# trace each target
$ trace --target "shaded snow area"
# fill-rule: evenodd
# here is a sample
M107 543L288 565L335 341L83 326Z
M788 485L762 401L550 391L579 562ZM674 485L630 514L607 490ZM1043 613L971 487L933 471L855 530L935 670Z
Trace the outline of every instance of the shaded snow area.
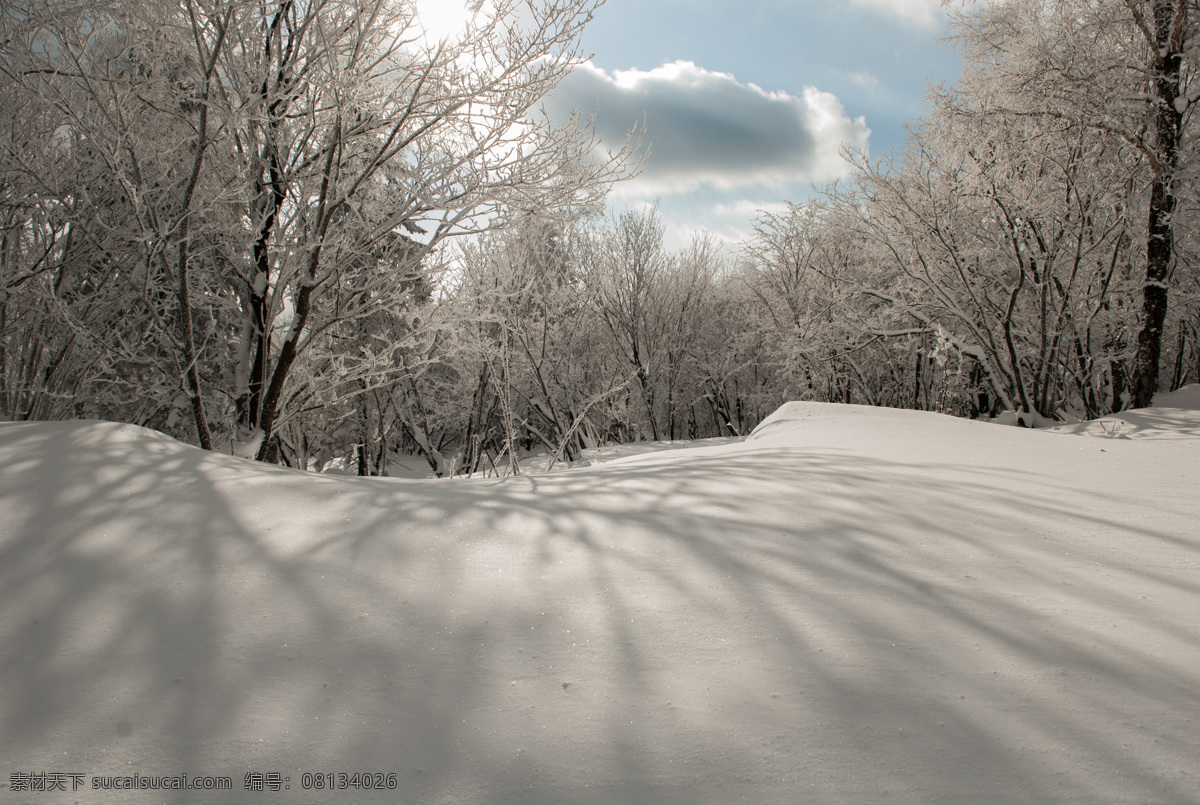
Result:
M445 482L312 476L200 451L136 427L94 422L0 424L0 783L6 790L16 773L80 773L84 786L76 793L0 792L3 802L58 803L689 803L1200 803L1200 388L1159 399L1159 406L1057 431L1028 431L916 412L809 403L787 404L741 443L654 453L547 475ZM186 774L232 777L230 792L90 791L96 776ZM395 790L304 791L304 773L395 773ZM285 791L246 792L246 774L280 774Z
M696 440L646 441L584 449L580 460L573 463L560 459L552 462L550 454L543 447L520 453L516 474L512 470L510 457L504 454L493 464L489 461L478 477L502 477L517 474L541 474L564 471L573 467L592 466L635 455L656 452L735 443L742 441L740 437L717 437ZM416 455L394 454L388 465L388 476L413 479L436 477L425 458ZM357 476L357 466L343 458L330 461L322 471L326 473Z

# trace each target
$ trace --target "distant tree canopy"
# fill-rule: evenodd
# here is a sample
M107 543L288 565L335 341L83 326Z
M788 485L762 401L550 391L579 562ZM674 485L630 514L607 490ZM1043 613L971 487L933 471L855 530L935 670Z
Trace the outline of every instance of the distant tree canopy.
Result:
M600 216L606 188L628 169L627 151L601 159L586 126L553 127L538 119L537 104L580 59L577 37L595 9L592 0L536 4L528 14L502 1L455 40L427 44L410 5L394 0L134 2L110 5L43 0L1 17L0 104L17 111L0 132L0 416L12 419L94 417L144 424L209 447L306 468L348 458L362 474L382 474L396 451L420 454L439 476L479 472L536 447L565 462L604 442L742 435L788 398L863 403L986 417L1010 409L1024 425L1145 405L1155 390L1200 381L1200 275L1197 271L1196 10L1191 0L995 0L954 14L952 34L966 64L958 84L936 88L905 149L877 161L854 153L855 177L782 214L763 216L735 259L706 235L672 252L656 210Z

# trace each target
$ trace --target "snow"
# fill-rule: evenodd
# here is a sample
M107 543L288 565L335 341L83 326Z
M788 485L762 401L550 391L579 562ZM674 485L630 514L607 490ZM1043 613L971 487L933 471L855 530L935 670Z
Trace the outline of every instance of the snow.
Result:
M1133 439L1158 438L1174 439L1183 436L1194 438L1200 437L1200 418L1195 414L1200 408L1200 384L1194 384L1168 394L1158 394L1155 399L1155 405L1148 409L1140 409L1107 416L1097 420L1055 428L1064 432L1111 438Z
M473 477L506 477L514 474L531 475L565 471L574 468L592 466L647 453L729 444L742 441L741 437L717 437L703 439L647 441L583 449L579 460L573 463L561 458L552 464L550 452L541 446L519 452L517 472L512 471L511 460L506 452L494 460L485 462L483 469L474 473ZM389 460L387 475L392 478L431 479L436 477L426 459L418 455L408 454L393 454ZM331 460L321 472L348 475L358 475L353 461L344 458Z
M743 442L648 453L551 474L455 481L350 478L300 473L194 449L136 427L96 422L0 423L0 786L16 772L77 772L92 777L123 775L230 775L232 792L101 791L59 794L4 792L4 802L724 803L1023 802L1175 803L1200 801L1200 386L1159 397L1157 407L1053 431L1009 428L926 413L811 403L786 404ZM393 791L303 791L303 772L395 772ZM282 773L291 789L280 793L242 791L246 772Z

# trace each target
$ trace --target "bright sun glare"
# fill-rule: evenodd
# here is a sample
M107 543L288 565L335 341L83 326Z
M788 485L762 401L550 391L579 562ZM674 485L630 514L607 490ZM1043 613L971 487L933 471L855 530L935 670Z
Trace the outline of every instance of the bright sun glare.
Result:
M418 23L431 41L438 41L444 38L452 39L466 27L471 15L467 0L415 0Z

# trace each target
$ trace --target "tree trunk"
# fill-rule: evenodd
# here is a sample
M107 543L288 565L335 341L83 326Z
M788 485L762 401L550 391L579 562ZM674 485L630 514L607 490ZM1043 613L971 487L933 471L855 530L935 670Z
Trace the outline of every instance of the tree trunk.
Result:
M1152 124L1155 140L1156 161L1153 167L1147 241L1147 262L1142 304L1142 326L1138 336L1132 383L1131 408L1148 407L1157 388L1163 329L1167 311L1168 296L1166 283L1174 246L1174 216L1176 199L1173 183L1179 156L1182 114L1175 104L1181 93L1181 70L1187 21L1187 0L1154 0L1153 19L1156 51L1152 56L1152 70L1155 105Z
M322 181L317 203L316 219L318 223L308 255L306 270L307 278L296 297L292 326L282 345L270 382L264 394L259 424L264 436L263 443L256 460L272 463L279 452L272 448L275 424L279 413L279 404L285 382L297 357L301 338L308 322L324 241L328 231L333 210L338 205L329 203L334 173L335 158L341 151L342 122L339 115L331 133L322 174Z
M1186 328L1185 323L1181 321L1179 325L1178 337L1173 371L1169 389L1171 391L1177 391L1183 384L1184 356L1186 345Z

